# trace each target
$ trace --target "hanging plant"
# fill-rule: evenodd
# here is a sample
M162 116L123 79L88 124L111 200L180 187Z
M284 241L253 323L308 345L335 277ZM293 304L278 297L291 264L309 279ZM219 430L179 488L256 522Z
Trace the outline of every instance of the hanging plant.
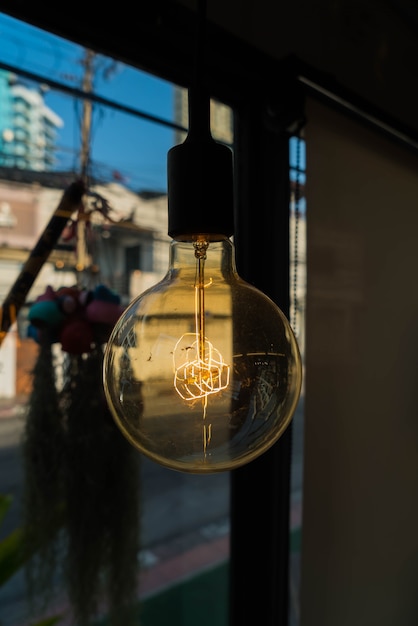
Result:
M61 574L66 585L75 623L79 626L87 626L101 610L108 611L110 624L114 626L133 624L137 596L139 537L139 456L116 427L105 400L102 382L103 346L122 311L119 296L100 284L92 291L76 288L48 289L32 306L29 313L30 334L39 344L39 356L34 371L34 387L29 403L23 450L24 454L26 485L25 508L26 548L29 553L38 542L42 548L28 566L30 595L49 601L54 574ZM52 358L52 344L59 344L65 356L63 365L59 366ZM57 371L62 381L57 384Z
M49 598L54 592L54 575L62 555L62 543L59 531L63 522L63 489L64 469L63 464L65 445L63 425L56 386L56 376L49 336L45 332L39 345L39 352L33 373L33 389L29 403L23 441L24 489L23 505L25 537L24 543L27 580L31 607L38 612L44 609ZM43 590L41 594L37 592Z

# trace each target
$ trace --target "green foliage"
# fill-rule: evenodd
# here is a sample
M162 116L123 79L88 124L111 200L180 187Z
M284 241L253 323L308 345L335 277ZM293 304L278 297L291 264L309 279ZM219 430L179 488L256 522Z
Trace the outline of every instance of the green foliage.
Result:
M0 542L0 586L5 584L23 565L22 538L22 533L21 529L16 529ZM6 514L10 507L12 500L11 496L0 495L0 524L2 523Z
M12 497L8 495L0 495L0 525L1 525L7 512L10 507L12 501Z
M22 533L21 529L16 529L5 538L0 544L0 585L5 584L22 566L24 562L22 551Z
M4 585L12 576L18 572L25 563L26 556L23 547L23 531L18 527L0 542L0 586ZM0 525L3 523L5 516L9 509L12 502L12 497L8 495L0 495ZM54 616L42 620L30 626L52 626L60 620L62 616Z
M32 626L52 626L60 621L61 617L59 616L53 616L55 617L50 617L40 621L35 624L31 625Z

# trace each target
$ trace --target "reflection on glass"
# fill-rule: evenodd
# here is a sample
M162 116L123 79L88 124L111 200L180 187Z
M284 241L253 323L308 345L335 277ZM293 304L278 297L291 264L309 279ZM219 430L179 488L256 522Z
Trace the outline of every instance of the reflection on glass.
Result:
M206 473L231 469L250 461L269 448L285 430L291 419L298 400L301 383L301 365L297 344L288 322L276 305L264 294L239 278L234 267L232 243L226 238L220 241L208 242L174 241L171 246L171 264L167 275L162 281L136 299L119 320L108 343L104 363L104 383L108 401L117 423L131 443L153 460L177 470Z

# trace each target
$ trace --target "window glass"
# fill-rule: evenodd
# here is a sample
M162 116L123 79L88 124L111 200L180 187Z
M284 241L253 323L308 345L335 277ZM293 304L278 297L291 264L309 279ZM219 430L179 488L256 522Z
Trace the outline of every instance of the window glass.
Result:
M129 624L132 615L119 609L135 604L133 623L155 626L170 614L170 624L227 624L227 575L229 548L229 475L191 476L165 469L139 455L100 411L101 376L100 361L85 355L83 341L89 342L89 324L110 324L87 316L86 307L93 302L116 304L115 293L121 307L163 277L168 265L166 158L168 149L177 142L176 128L183 125L175 96L176 86L0 14L0 287L0 304L4 304L23 273L38 241L53 217L55 244L39 269L19 309L2 308L2 321L9 314L11 323L0 339L0 545L13 555L5 562L0 548L0 600L2 626L14 626L56 616L65 624L73 614L104 624ZM59 211L64 194L83 173L89 182L84 206L88 219L76 221L78 203L71 204L70 219ZM216 124L231 123L231 112L221 105ZM31 518L21 561L21 528ZM74 89L91 93L92 101L83 100ZM48 328L50 351L43 345ZM63 318L67 334L61 332Z
M290 139L289 150L290 174L290 185L291 189L290 200L290 281L291 288L290 301L290 318L298 343L302 359L303 371L305 367L305 317L306 285L306 201L305 194L306 172L305 142L303 137L295 136ZM303 492L304 419L304 383L303 383L300 400L292 422L292 461L291 465L290 538L289 581L290 589L289 608L289 626L299 626L300 602L299 598L300 588L301 548Z

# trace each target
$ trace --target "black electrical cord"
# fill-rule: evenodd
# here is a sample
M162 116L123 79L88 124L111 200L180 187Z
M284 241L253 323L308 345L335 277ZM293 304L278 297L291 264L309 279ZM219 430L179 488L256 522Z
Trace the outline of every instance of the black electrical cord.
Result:
M205 85L206 0L198 0L194 65L193 74L189 88L189 130L185 141L171 149L168 154L168 234L174 238L181 236L191 236L199 234L218 235L230 237L234 231L232 151L227 147L213 140L210 130L210 95Z

